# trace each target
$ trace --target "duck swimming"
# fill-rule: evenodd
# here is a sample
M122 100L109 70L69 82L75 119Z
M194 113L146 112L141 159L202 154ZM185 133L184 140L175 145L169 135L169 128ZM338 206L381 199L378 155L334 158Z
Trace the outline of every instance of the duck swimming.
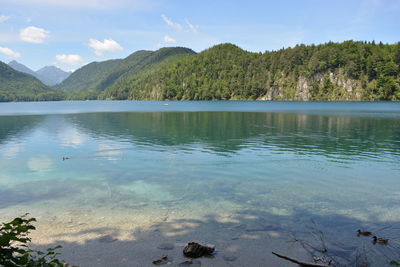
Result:
M389 241L389 239L379 238L375 236L373 236L373 241L372 241L374 245L376 244L387 245Z
M366 231L361 231L360 229L358 230L357 231L357 236L371 236L372 234L372 232Z

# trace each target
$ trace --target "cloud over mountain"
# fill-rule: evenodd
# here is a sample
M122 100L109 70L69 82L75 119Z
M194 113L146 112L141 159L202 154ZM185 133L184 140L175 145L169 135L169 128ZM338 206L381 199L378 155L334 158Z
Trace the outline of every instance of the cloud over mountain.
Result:
M50 32L42 28L37 27L33 26L30 26L25 28L20 31L20 39L25 42L34 43L43 43L44 41L48 36Z
M101 41L94 39L89 39L89 47L93 48L95 53L97 56L101 56L106 52L119 52L123 50L122 46L112 39L104 39L102 43Z

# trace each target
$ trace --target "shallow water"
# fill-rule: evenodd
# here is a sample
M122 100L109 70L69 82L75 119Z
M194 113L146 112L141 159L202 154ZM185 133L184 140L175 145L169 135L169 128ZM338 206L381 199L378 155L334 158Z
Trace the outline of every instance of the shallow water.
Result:
M176 242L198 235L199 239L229 247L233 244L211 239L213 233L224 232L229 242L261 242L270 237L286 241L296 238L319 244L314 231L323 231L329 256L338 264L358 264L356 258L367 257L370 263L380 266L397 257L400 220L400 103L304 102L136 102L124 101L114 102L89 101L83 102L15 103L0 104L0 219L5 220L26 212L49 224L76 227L80 225L86 230L102 227L125 229L127 221L137 220L137 224L156 227L163 237L173 236ZM355 230L367 228L379 235L391 238L390 247L374 247L369 240L356 237ZM61 226L56 240L63 240L60 234L64 231ZM182 224L181 228L172 226L178 222Z

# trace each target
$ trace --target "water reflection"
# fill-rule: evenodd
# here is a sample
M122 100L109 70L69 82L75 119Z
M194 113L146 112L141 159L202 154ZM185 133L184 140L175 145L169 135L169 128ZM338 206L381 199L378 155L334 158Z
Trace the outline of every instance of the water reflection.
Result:
M219 112L202 112L180 113L99 113L71 115L69 119L94 138L102 137L112 139L129 141L138 145L157 146L184 146L192 144L200 144L205 148L218 152L232 153L245 148L257 149L288 150L298 153L326 155L357 156L374 157L383 154L400 155L400 118L374 118L343 116L324 116L299 114L267 113Z
M44 116L0 116L0 144L2 144L8 140L13 139L18 139L22 136L30 131L39 123L40 123Z

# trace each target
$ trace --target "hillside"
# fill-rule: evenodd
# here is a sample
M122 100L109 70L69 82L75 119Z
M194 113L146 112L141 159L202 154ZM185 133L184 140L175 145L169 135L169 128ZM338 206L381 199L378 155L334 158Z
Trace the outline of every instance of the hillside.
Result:
M84 66L72 73L69 77L56 87L56 88L68 93L88 91L92 91L96 90L98 83L112 71L122 60L120 59L115 59L102 62L93 62L88 64Z
M32 76L15 70L6 64L0 61L0 102L11 101L37 101L58 100L63 99L65 96L61 93L51 89Z
M180 59L195 55L195 52L188 48L175 47L171 48L162 48L156 51L148 53L138 60L133 61L129 60L130 64L125 64L126 67L121 71L113 71L119 74L116 79L111 80L112 74L104 80L102 89L105 90L99 96L100 99L127 99L127 91L130 89L124 85L130 83L146 73L152 73L156 71L159 71Z
M97 62L86 65L75 72L61 84L56 88L58 88L70 94L70 99L97 98L100 93L127 77L133 77L139 73L153 66L161 63L166 59L178 58L183 55L194 54L192 50L185 48L163 48L156 51L146 51L144 50L138 51L123 59L117 60L111 60L103 62Z
M299 45L295 47L272 52L258 53L247 52L232 44L226 44L218 45L206 50L199 54L183 58L152 71L143 72L133 77L126 76L103 93L100 98L107 99L204 100L264 99L269 100L393 100L400 99L400 76L399 72L400 58L400 43L393 45L348 41L341 43L330 43L314 46Z

